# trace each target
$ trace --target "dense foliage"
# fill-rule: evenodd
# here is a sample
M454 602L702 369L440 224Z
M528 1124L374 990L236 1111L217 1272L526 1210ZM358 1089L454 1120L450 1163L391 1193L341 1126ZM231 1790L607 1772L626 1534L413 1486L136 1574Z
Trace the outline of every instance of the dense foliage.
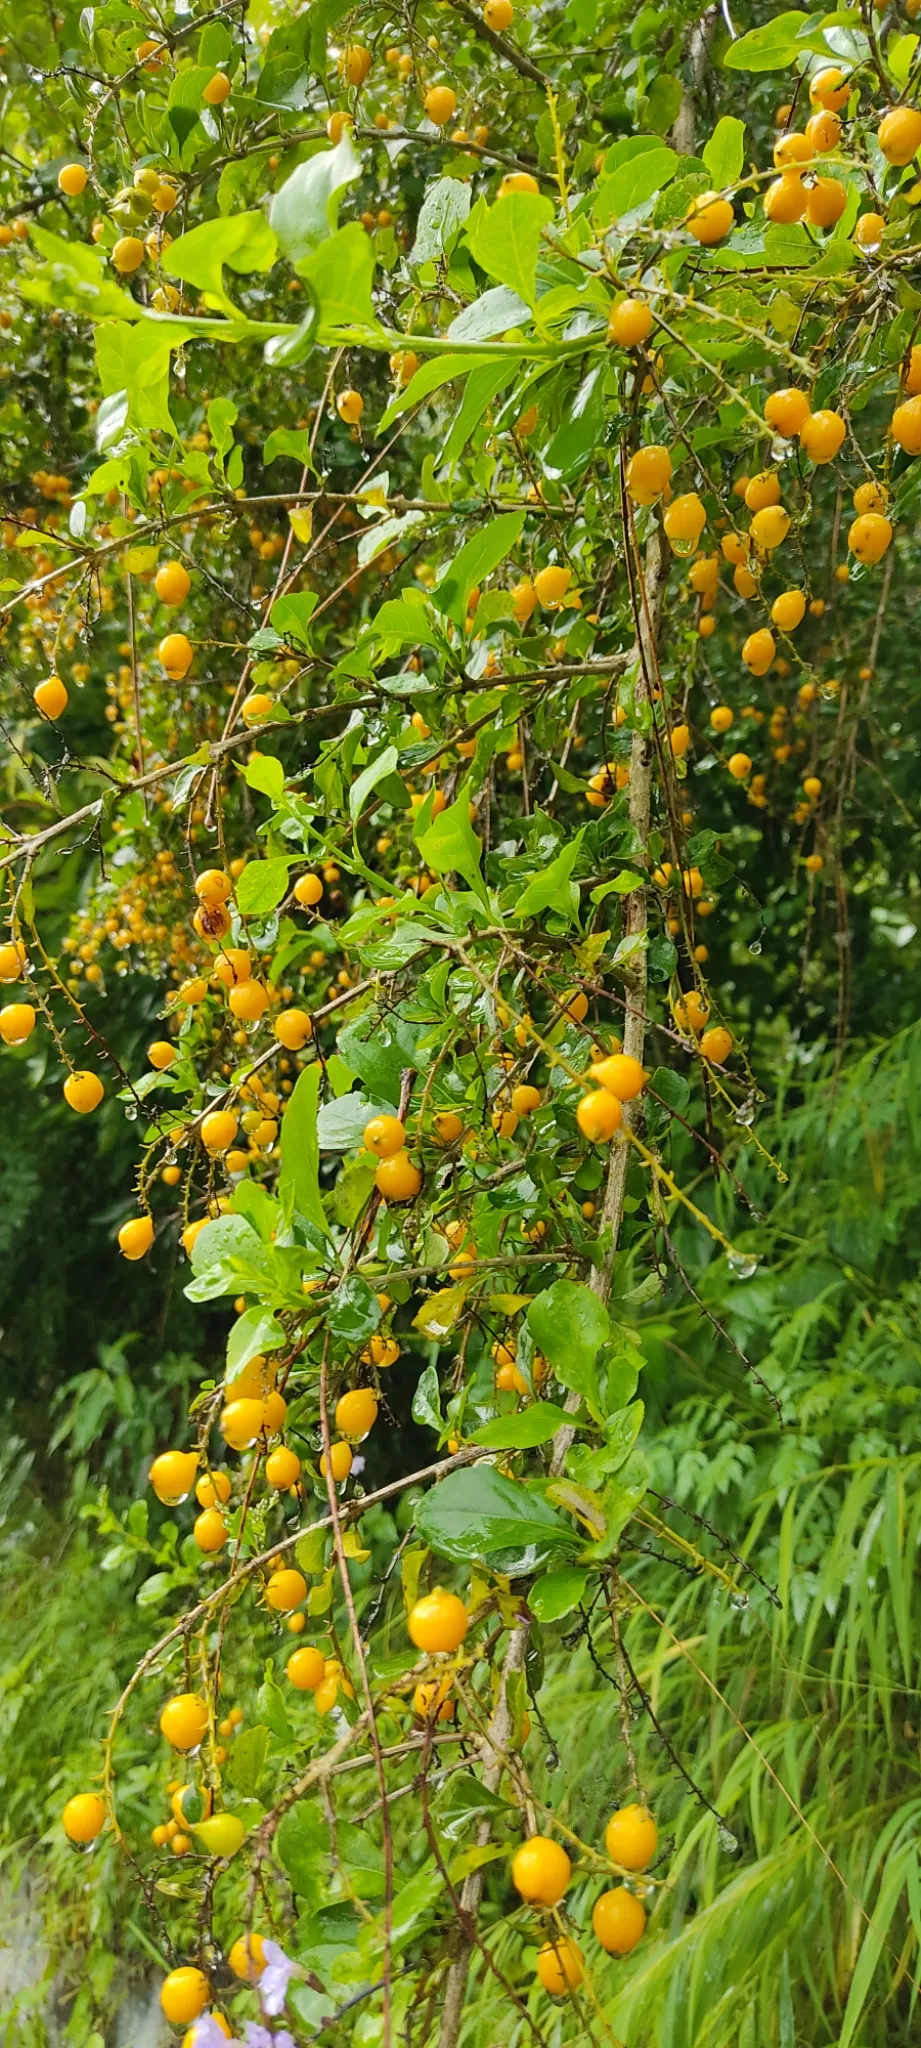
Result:
M657 2048L874 2048L914 2038L921 1973L916 1625L918 1004L913 608L921 441L920 47L912 7L827 13L448 3L61 8L4 6L0 208L2 890L3 1316L6 1381L3 1775L10 1919L42 1953L9 1979L9 2040L111 2041L126 1997L149 1980L187 2047L655 2041Z

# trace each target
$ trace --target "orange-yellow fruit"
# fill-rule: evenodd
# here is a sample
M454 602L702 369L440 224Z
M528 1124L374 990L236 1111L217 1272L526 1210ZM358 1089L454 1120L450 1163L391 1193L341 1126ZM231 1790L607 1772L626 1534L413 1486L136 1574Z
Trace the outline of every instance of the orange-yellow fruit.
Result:
M685 218L685 229L703 246L712 246L724 240L734 225L734 211L729 201L712 192L705 192L692 200Z
M691 552L697 545L706 522L706 511L699 496L695 491L675 497L667 507L663 519L664 531L674 552L681 555Z
M689 1030L697 1034L703 1030L709 1018L710 1010L709 1001L694 988L683 992L674 1002L672 1007L676 1024L681 1028Z
M200 2016L211 1999L211 1988L208 1980L199 1968L183 1967L173 1971L165 1978L160 1990L160 2003L165 2016L172 2024L187 2024Z
M595 1092L583 1096L578 1105L576 1114L579 1126L584 1136L592 1143L607 1142L619 1128L622 1118L621 1106L618 1099L602 1087Z
M157 570L154 582L155 591L160 601L170 606L176 606L182 603L188 595L191 585L191 579L183 563L174 560L163 563Z
M636 1872L646 1869L654 1856L657 1844L657 1830L654 1818L645 1806L635 1802L614 1811L607 1825L605 1833L606 1851L611 1860L621 1868Z
M261 1975L265 1967L264 1938L257 1931L237 1938L228 1953L227 1961L235 1977L244 1982L255 1983Z
M31 1034L35 1023L35 1011L32 1005L25 1003L6 1004L0 1011L0 1036L8 1045L17 1045L25 1042Z
M191 665L193 658L193 649L186 635L179 633L167 635L159 644L158 657L168 677L172 680L182 680Z
M118 1230L118 1244L123 1255L130 1261L138 1261L146 1254L154 1240L154 1227L152 1218L145 1214L128 1220ZM2 1013L0 1013L0 1029L2 1029Z
M917 109L901 106L891 110L881 121L877 133L877 140L882 154L890 164L902 167L910 163L921 145L921 113Z
M773 224L791 224L800 220L806 209L807 197L802 178L793 172L786 172L769 186L764 196L764 213Z
M84 165L77 163L71 163L62 167L58 174L57 181L59 189L67 196L74 197L80 196L86 187L88 175Z
M581 1952L577 1944L566 1935L555 1935L553 1941L546 1944L538 1951L536 1967L538 1978L544 1989L552 1996L563 1997L567 1991L576 1989L581 1982L584 1974L584 1965Z
M710 714L710 726L717 734L723 734L731 729L734 719L734 715L730 707L721 705L713 708Z
M853 493L853 503L856 514L885 513L888 500L884 487L875 480L869 480L858 486Z
M241 1398L228 1403L223 1409L219 1419L221 1433L230 1448L241 1451L250 1447L266 1429L265 1401L249 1398Z
M833 109L821 108L814 113L806 124L805 137L811 151L820 154L827 153L837 148L841 136L842 124L839 116Z
M781 593L774 601L771 610L772 621L781 630L789 634L797 628L805 615L806 601L804 593L796 589L791 589Z
M267 1583L265 1595L267 1603L275 1612L288 1613L300 1605L307 1595L307 1582L302 1573L295 1569L286 1567L273 1573Z
M265 1468L265 1476L268 1484L277 1490L287 1490L296 1484L301 1472L301 1461L297 1454L288 1446L279 1446L267 1457Z
M751 758L745 753L740 751L730 756L728 763L728 769L731 776L737 780L745 780L750 773L752 766Z
M375 1153L378 1158L384 1160L392 1158L403 1149L405 1142L405 1127L399 1118L389 1115L380 1115L371 1119L364 1128L363 1141L367 1149Z
M663 444L649 444L634 453L627 465L626 486L629 495L636 504L651 505L662 493L670 481L672 470L672 464L669 450Z
M84 1846L95 1840L105 1824L106 1810L103 1799L96 1793L84 1793L73 1796L65 1805L62 1815L62 1824L67 1838L74 1844Z
M645 1929L646 1919L644 1907L638 1898L621 1885L603 1893L594 1906L592 1916L592 1926L597 1940L608 1953L625 1956L636 1947Z
M498 195L500 199L514 192L538 193L540 189L538 181L531 173L520 171L506 173L501 182Z
M159 1454L150 1467L149 1482L157 1497L164 1505L173 1506L182 1502L192 1489L199 1461L197 1452L184 1452L171 1450Z
M624 348L638 347L648 338L654 323L652 310L645 300L634 298L624 298L612 308L608 322L608 340Z
M322 1684L325 1674L325 1661L321 1653L314 1646L306 1645L295 1650L286 1662L286 1674L289 1681L296 1689L314 1691Z
M790 527L790 517L783 505L770 505L753 515L749 531L752 539L761 551L770 552L780 546L786 537ZM741 564L737 575L743 573Z
M921 452L921 394L909 398L897 407L892 416L890 430L892 436L907 454L914 456Z
M424 107L428 118L435 126L443 126L452 119L456 109L456 93L449 87L442 85L433 87L425 94Z
M826 229L834 226L843 214L847 201L847 188L835 178L819 176L807 190L806 218L811 225Z
M87 1114L93 1111L103 1099L104 1091L103 1084L98 1075L88 1070L80 1070L69 1074L63 1085L64 1096L69 1106L75 1111L81 1114Z
M837 111L847 103L851 88L850 83L838 67L825 67L810 79L809 92L810 101L813 105Z
M408 1616L408 1628L411 1640L418 1649L429 1654L449 1653L458 1648L466 1633L469 1621L467 1608L459 1596L440 1587L436 1587L431 1592L415 1602Z
M866 253L873 254L880 248L885 228L884 217L874 212L867 212L858 218L853 231L853 239L856 245Z
M195 1484L196 1499L201 1507L206 1508L225 1504L230 1497L232 1489L230 1477L226 1472L218 1468L212 1468L200 1476ZM153 1484L153 1475L151 1471L151 1481Z
M299 1051L312 1038L312 1024L309 1014L300 1008L292 1007L279 1015L274 1024L274 1035L283 1046L292 1051Z
M297 901L304 907L311 907L319 902L323 893L323 882L316 874L306 874L298 879L294 886L294 894Z
M804 778L802 786L805 796L813 801L817 799L821 793L822 785L820 778L811 775Z
M52 721L56 720L66 708L68 701L68 692L62 680L56 675L52 675L37 686L33 692L33 700L44 717Z
M335 1414L335 1426L340 1435L359 1441L368 1434L376 1422L378 1413L378 1398L372 1387L355 1388L341 1396L336 1405Z
M371 54L364 46L353 44L345 47L339 58L339 68L346 82L354 86L360 86L368 75L372 64Z
M225 72L216 71L202 90L201 98L209 105L216 106L223 104L230 95L232 88L232 82Z
M27 962L27 951L23 942L16 940L0 945L0 983L18 980Z
M832 460L845 440L846 428L845 421L840 415L829 409L821 409L808 417L800 431L799 438L805 453L817 464L823 464Z
M592 1078L599 1086L608 1091L622 1103L635 1099L643 1090L647 1077L641 1062L632 1056L622 1053L617 1053L592 1066Z
M799 433L810 414L810 406L806 394L793 387L785 387L769 395L764 407L765 420L781 438L792 439Z
M535 1835L520 1846L512 1860L512 1882L526 1903L552 1907L557 1905L564 1895L571 1879L571 1861L565 1850L552 1838Z
M181 1752L187 1752L198 1748L206 1735L208 1727L208 1710L206 1702L199 1695L190 1692L175 1696L168 1701L161 1712L159 1724L161 1732L172 1747Z
M320 1458L320 1472L324 1479L329 1471L335 1484L340 1484L346 1480L351 1472L353 1461L353 1453L349 1444L342 1440L331 1443L328 1461L325 1451Z
M411 1201L418 1194L422 1184L422 1175L405 1150L400 1150L390 1157L381 1160L375 1175L375 1187L388 1203Z
M868 512L858 516L851 524L848 534L848 545L861 564L870 565L877 563L889 547L893 534L892 524L884 515L874 512Z
M568 590L571 580L571 570L561 565L550 565L539 571L534 580L534 589L539 605L553 609L561 604Z
M767 628L762 628L747 637L742 648L742 660L754 675L760 676L765 674L773 661L776 651L776 644L773 636Z
M137 236L129 235L118 239L111 252L111 261L120 274L129 275L136 271L144 260L144 243Z
M722 1065L732 1049L732 1036L723 1026L713 1026L702 1034L700 1041L700 1049L705 1059L714 1064ZM623 1861L622 1857L614 1860Z

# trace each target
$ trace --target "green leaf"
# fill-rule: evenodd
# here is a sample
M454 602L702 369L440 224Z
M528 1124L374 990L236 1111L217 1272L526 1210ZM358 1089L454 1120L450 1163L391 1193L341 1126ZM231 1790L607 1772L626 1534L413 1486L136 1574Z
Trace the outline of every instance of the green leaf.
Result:
M702 150L703 160L712 179L714 188L720 190L736 184L740 178L744 164L744 148L745 122L737 117L723 116L718 122L712 135Z
M282 796L285 785L285 773L282 764L276 757L265 755L256 750L242 767L243 777L248 786L276 800Z
M449 176L438 179L427 191L418 215L415 239L408 261L413 267L435 261L448 251L469 214L471 205L471 190L469 184Z
M477 264L490 276L513 291L530 306L534 306L536 267L543 229L554 216L554 205L550 199L539 193L511 192L488 208L478 204L468 223L465 239Z
M321 1075L319 1062L313 1061L301 1071L291 1095L281 1124L279 1194L293 1196L293 1208L326 1234L328 1227L319 1187L319 1150L317 1138L317 1107Z
M610 1338L610 1321L605 1306L585 1283L558 1280L533 1300L527 1313L527 1324L536 1345L550 1361L556 1377L566 1387L583 1395L596 1413L599 1406L595 1364L600 1348Z
M332 1302L325 1314L325 1323L331 1334L352 1346L364 1341L376 1331L380 1323L381 1313L377 1295L360 1275L352 1274L340 1281L335 1290Z
M390 402L380 420L380 429L384 430L405 411L446 384L487 363L492 368L492 358L479 359L468 354L434 356L419 366L409 383Z
M226 1351L226 1379L232 1380L251 1359L267 1351L278 1348L288 1341L282 1326L268 1310L257 1307L246 1311L236 1319L228 1335Z
M570 1425L573 1419L564 1409L549 1401L538 1401L516 1413L496 1418L475 1431L469 1439L472 1443L488 1448L500 1450L537 1447L549 1441L560 1427Z
M672 149L656 145L643 150L618 165L605 179L593 201L592 218L601 225L605 226L631 213L637 208L648 203L674 176L680 159ZM648 143L648 138L638 138L633 140Z
M526 886L515 902L514 913L517 919L539 916L545 910L554 909L572 921L578 910L578 892L573 903L573 891L570 879L580 851L585 828L579 829L571 840L549 864L545 871Z
M417 1383L413 1397L411 1410L413 1419L419 1424L433 1428L440 1434L444 1426L440 1403L440 1392L437 1368L430 1364L422 1373Z
M243 916L264 916L274 909L286 893L288 885L288 868L297 855L249 860L237 882L236 897L238 908Z
M519 327L529 319L529 307L520 296L503 285L490 289L455 317L447 331L447 339L458 342L481 341Z
M352 824L356 824L364 808L366 800L379 783L396 770L399 758L398 748L391 744L362 770L349 789L349 811Z
M522 510L498 515L466 542L431 595L431 601L436 610L461 627L465 621L468 601L471 591L488 577L515 547L522 531L526 515Z
M485 898L485 889L480 870L481 843L474 832L469 818L469 795L465 784L454 804L447 808L424 829L414 829L414 836L422 858L432 871L439 875L456 871L466 880L471 888Z
M376 639L395 640L401 644L437 646L438 642L428 615L428 599L418 603L405 597L384 602L370 623L370 634Z
M33 222L30 227L30 240L34 249L47 260L38 266L31 255L27 259L27 268L18 285L21 295L30 301L73 312L90 319L114 318L133 321L142 318L142 309L107 269L105 251L91 244L67 240Z
M276 1838L278 1856L299 1898L309 1901L320 1900L325 1894L327 1878L328 1838L325 1819L317 1800L301 1799L282 1818Z
M381 332L371 304L375 262L373 241L359 222L350 222L298 265L298 274L308 282L317 300L323 339L328 341L342 328L357 328L373 335Z
M109 445L129 425L141 432L162 431L174 435L176 430L169 411L169 376L171 351L183 337L157 328L118 322L105 322L97 328L95 340L97 366L103 392L107 398L124 395L125 404L118 434L107 430L105 445Z
M310 463L310 452L311 430L307 429L276 428L269 435L265 443L263 458L264 464L269 464L282 455L288 455L305 467Z
M229 1761L226 1767L225 1776L231 1785L245 1798L255 1797L259 1780L265 1765L270 1739L269 1730L264 1726L257 1724L243 1730L236 1736Z
M163 266L167 273L197 287L227 310L234 312L233 302L224 294L223 267L242 274L269 271L276 260L278 249L276 237L261 211L256 210L223 218L214 218L200 224L175 240L163 254Z
M576 1541L572 1531L536 1489L508 1480L487 1463L447 1474L423 1499L416 1511L416 1525L422 1538L436 1552L457 1562L480 1561L512 1577L533 1571Z
M760 28L753 29L731 44L724 54L723 62L726 69L753 72L786 69L799 53L798 33L810 17L798 10L790 10L775 16Z
M269 220L282 252L297 269L337 229L340 199L348 185L360 177L363 166L346 131L335 148L322 150L297 166L271 200Z
M288 641L296 646L307 647L309 643L309 623L318 602L318 594L314 590L287 594L277 599L272 606L270 617L272 627Z
M528 1596L528 1605L541 1623L549 1623L560 1619L579 1605L584 1596L589 1576L587 1570L575 1566L546 1573L536 1580Z

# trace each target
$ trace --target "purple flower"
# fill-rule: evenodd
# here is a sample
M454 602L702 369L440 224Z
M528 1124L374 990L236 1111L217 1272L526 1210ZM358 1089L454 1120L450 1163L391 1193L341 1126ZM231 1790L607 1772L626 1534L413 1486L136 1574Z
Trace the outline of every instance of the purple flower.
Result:
M191 2048L234 2048L211 2015L206 2015L193 2023L191 2031Z
M267 1938L263 1945L265 1964L258 1981L258 1991L264 2013L274 2017L281 2013L285 2003L289 1981L297 1969L296 1963L287 1957L278 1944ZM255 2048L262 2048L262 2043L257 2043Z
M244 2048L273 2048L273 2038L268 2029L257 2023L247 2022L245 2030L244 2043Z

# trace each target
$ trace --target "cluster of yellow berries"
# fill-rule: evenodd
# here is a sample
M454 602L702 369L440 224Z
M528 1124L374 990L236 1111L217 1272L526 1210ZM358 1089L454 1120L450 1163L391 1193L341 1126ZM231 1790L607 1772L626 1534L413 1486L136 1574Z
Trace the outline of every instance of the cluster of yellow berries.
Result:
M567 1851L551 1837L534 1835L517 1850L512 1863L512 1881L525 1903L550 1913L559 1906L570 1884L573 1869ZM605 1890L597 1899L592 1910L592 1928L598 1942L609 1955L626 1956L637 1946L646 1928L646 1911L636 1892L622 1884ZM632 1804L615 1811L607 1825L605 1843L608 1856L621 1870L637 1874L646 1870L657 1849L657 1829L652 1815L640 1804ZM537 1953L537 1975L545 1990L556 1998L578 1988L585 1972L582 1951L573 1938L561 1930L554 1931Z

